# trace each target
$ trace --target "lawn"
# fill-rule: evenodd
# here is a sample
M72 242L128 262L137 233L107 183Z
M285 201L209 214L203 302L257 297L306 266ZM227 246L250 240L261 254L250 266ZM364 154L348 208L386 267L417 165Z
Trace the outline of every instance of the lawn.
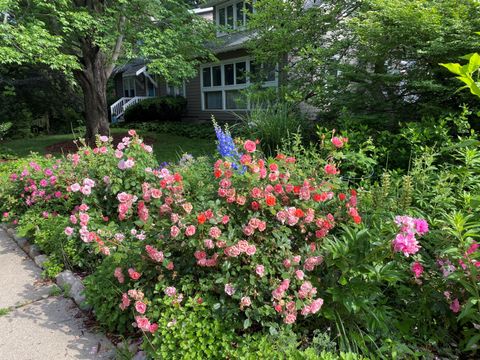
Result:
M147 137L153 139L153 144L154 152L159 162L169 162L177 160L182 154L187 153L197 156L212 154L215 148L215 144L210 140L186 137L163 133L143 132L139 131L142 137ZM20 139L3 141L2 146L6 149L12 152L15 156L22 157L26 156L31 152L37 152L41 154L47 153L47 147L59 143L72 140L75 138L73 134L67 134L63 135L46 135L28 139ZM117 128L112 130L112 134L125 133L128 129L121 129Z

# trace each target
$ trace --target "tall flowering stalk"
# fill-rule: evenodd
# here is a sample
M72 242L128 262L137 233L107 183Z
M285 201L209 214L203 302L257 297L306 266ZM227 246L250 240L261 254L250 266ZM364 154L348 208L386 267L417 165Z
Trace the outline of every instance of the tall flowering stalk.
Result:
M235 145L234 141L228 128L228 126L225 126L225 129L222 129L215 120L216 119L212 118L212 122L214 127L217 139L217 150L221 157L228 158L232 161L232 165L234 169L239 169L239 164L242 154L238 152L238 150Z

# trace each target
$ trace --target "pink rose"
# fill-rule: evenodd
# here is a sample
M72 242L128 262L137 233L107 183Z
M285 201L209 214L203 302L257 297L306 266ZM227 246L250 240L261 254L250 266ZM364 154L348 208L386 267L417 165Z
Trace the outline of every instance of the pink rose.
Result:
M326 174L334 175L338 173L338 171L335 166L336 165L331 164L327 164L326 166L325 164L324 170Z
M134 280L138 280L141 276L141 274L136 271L134 270L136 269L130 268L128 269L128 273L131 279Z
M140 329L144 331L150 331L150 327L151 325L149 320L145 317L142 317L138 316L134 319L136 320L136 324L138 327Z
M344 143L342 139L338 137L333 137L331 140L332 144L337 148L339 148L343 147Z
M256 146L255 142L254 142L250 140L246 140L244 144L244 148L247 152L252 153L256 150Z
M323 304L323 299L319 298L315 300L310 304L310 312L313 314L317 313L321 308Z
M73 233L74 229L70 227L66 227L64 231L64 232L67 236L71 236Z
M246 250L245 253L250 256L253 256L256 252L256 246L254 245L249 245Z
M185 235L188 236L193 236L196 232L196 227L194 225L191 225L187 226L187 227L185 231Z
M209 234L213 239L218 239L220 236L222 232L221 231L218 227L215 226L211 228L210 227Z
M81 187L78 183L74 183L74 184L70 186L70 188L72 192L76 192L80 191Z
M304 278L304 272L301 270L296 270L295 273L297 279L299 280L303 280Z
M287 324L291 324L295 323L296 319L296 314L294 313L288 313L284 319L284 323Z
M265 270L263 265L257 265L255 271L258 276L263 277L264 275L264 270Z
M170 297L172 297L176 295L176 288L174 287L167 287L165 290L165 294Z
M240 304L242 308L245 307L249 307L251 305L251 301L250 297L246 296L245 296L241 298Z
M173 237L177 237L179 235L180 231L180 229L176 226L172 226L170 230L170 235Z
M140 313L140 314L144 314L145 313L147 308L146 304L140 301L136 301L135 303L135 307L136 311Z

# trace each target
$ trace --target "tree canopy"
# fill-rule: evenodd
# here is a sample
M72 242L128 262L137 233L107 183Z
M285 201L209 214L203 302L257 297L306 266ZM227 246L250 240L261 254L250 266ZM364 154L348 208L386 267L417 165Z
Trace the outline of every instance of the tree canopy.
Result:
M190 9L190 2L178 0L0 0L0 64L17 64L40 63L72 75L84 92L87 129L87 137L92 137L96 132L108 132L106 101L106 82L117 64L136 58L142 58L148 62L150 72L158 74L173 82L194 76L200 59L210 55L204 43L213 33L208 22L194 14Z
M256 11L250 23L258 35L250 47L256 58L262 61L278 62L288 55L291 61L285 67L291 94L318 106L325 116L337 116L343 108L354 114L373 118L383 117L394 121L414 119L426 114L433 114L458 107L459 103L470 100L453 95L457 85L438 64L456 60L459 56L476 51L480 45L479 37L475 33L480 27L480 4L473 0L326 0L319 2L300 0L257 0Z

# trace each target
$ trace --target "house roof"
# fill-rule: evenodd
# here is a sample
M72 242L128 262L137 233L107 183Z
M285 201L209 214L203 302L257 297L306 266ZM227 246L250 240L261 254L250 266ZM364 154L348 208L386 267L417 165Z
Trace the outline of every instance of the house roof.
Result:
M227 0L209 0L205 3L200 5L200 8L212 7L222 3L225 2L229 1Z
M255 34L251 31L240 31L242 32L237 32L230 34L217 38L216 42L210 45L211 50L216 54L231 51L245 48L245 45L247 41L253 38Z
M114 72L113 70L113 75L116 75L122 73L124 77L125 76L134 76L138 75L145 70L146 66L145 61L142 59L135 59L124 65L115 67Z

